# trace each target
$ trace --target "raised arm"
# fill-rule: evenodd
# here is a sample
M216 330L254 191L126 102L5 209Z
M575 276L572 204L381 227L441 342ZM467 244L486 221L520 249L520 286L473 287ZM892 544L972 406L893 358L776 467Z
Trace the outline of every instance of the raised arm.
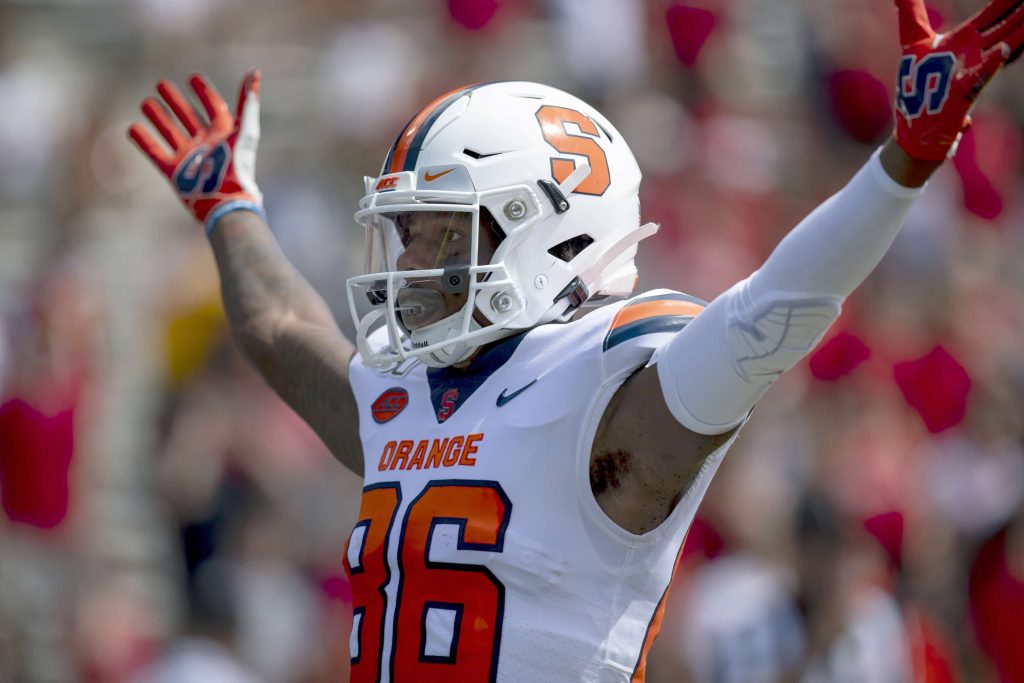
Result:
M204 123L175 85L162 80L156 89L180 122L180 128L156 98L146 98L141 109L165 140L171 151L156 141L143 125L133 124L128 133L167 178L197 220L205 225L216 259L222 287L222 295L232 333L241 351L274 390L315 430L334 455L353 472L362 474L362 455L358 432L358 413L348 376L348 364L356 349L341 332L322 298L286 259L265 222L261 195L254 178L255 156L259 138L259 73L253 70L244 79L234 117L221 96L202 76L194 75L190 81L210 121Z
M777 378L812 350L838 316L844 299L869 275L887 251L925 181L955 149L977 96L1000 68L1017 57L1024 44L1024 0L993 0L970 20L948 34L936 35L929 25L924 0L896 0L903 53L899 71L895 134L843 189L826 201L784 238L759 270L721 295L653 356L652 364L625 384L607 411L599 436L609 450L634 450L633 473L642 482L638 489L653 492L655 500L673 500L699 469L707 456L735 430Z
M358 434L358 413L348 377L348 365L356 348L341 332L324 300L286 259L266 224L257 213L239 211L230 213L220 219L210 237L220 273L223 301L235 340L243 353L281 398L313 428L332 452L344 465L357 474L363 474L362 450Z
M897 86L895 135L848 184L787 235L759 270L721 296L658 355L658 370L668 407L682 424L699 433L716 434L735 428L778 376L794 365L816 345L838 314L843 300L871 273L889 247L924 182L945 158L954 154L976 98L998 70L1015 57L1024 43L1024 0L993 0L971 19L949 33L938 35L931 29L923 0L894 0L898 11L902 51Z

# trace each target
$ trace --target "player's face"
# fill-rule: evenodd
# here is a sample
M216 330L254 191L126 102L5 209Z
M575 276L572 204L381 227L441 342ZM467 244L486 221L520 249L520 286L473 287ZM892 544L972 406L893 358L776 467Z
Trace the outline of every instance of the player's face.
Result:
M444 270L445 274L440 277L410 277L399 292L399 311L403 325L410 330L420 329L451 315L460 310L467 303L469 294L468 268L474 264L472 257L472 214L465 212L421 212L396 213L391 218L400 246L395 263L399 271ZM488 226L480 229L478 255L475 264L486 264L490 262L499 241Z
M472 233L471 214L460 212L406 212L394 214L394 223L402 248L397 260L398 271L424 270L465 266L470 266Z

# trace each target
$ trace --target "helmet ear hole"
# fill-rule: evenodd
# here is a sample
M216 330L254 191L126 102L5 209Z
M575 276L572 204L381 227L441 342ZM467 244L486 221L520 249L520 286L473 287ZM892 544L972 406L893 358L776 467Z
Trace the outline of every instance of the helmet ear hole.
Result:
M506 234L497 221L486 207L481 206L480 210L481 216L481 224L487 227L495 238L495 243L498 244L505 239Z
M481 249L484 249L486 244L491 255L506 238L506 234L498 222L486 208L481 206L480 211L480 239Z
M581 234L564 241L547 250L547 252L565 262L570 262L592 243L595 241L590 235L585 234Z

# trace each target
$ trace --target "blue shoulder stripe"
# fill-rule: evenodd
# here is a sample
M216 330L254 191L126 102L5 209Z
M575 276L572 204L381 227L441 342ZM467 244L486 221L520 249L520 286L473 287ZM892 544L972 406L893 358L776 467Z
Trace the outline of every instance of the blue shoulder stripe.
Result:
M607 351L617 345L634 338L648 334L666 332L677 332L685 327L693 318L692 316L662 316L636 321L611 331L606 337L603 349Z

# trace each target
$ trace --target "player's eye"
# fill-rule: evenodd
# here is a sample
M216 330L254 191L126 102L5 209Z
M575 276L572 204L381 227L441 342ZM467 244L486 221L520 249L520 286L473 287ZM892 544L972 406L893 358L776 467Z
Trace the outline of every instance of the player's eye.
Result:
M416 235L414 231L412 216L410 213L400 213L394 215L393 222L396 232L403 247L407 248Z
M402 226L397 226L396 229L399 239L403 247L408 247L412 240L412 234L408 227Z

